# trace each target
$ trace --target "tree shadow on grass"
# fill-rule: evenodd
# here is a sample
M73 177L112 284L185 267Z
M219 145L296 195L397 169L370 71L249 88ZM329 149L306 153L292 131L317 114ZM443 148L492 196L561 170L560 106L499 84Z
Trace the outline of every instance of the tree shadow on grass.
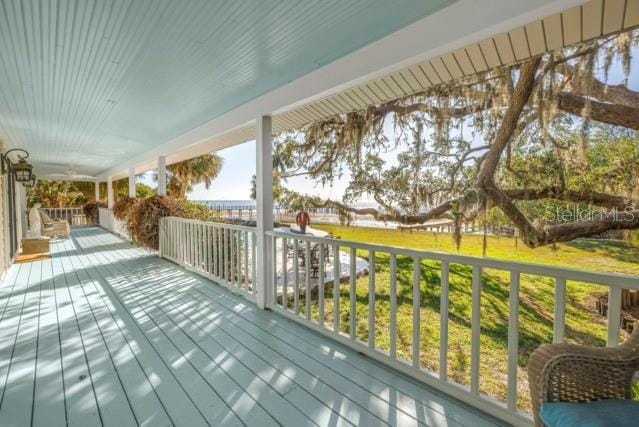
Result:
M639 247L635 246L623 241L617 240L578 239L573 241L563 243L567 246L577 249L594 253L605 252L607 256L621 262L630 263L639 263Z
M530 355L539 345L552 341L554 288L550 278L532 276L529 280L533 288L520 290L519 314L519 365L525 367ZM502 275L497 271L483 271L482 278L481 308L482 312L481 327L481 334L490 338L501 347L507 348L508 340L508 318L509 282L506 271ZM470 332L471 326L472 266L452 263L449 266L449 321ZM441 307L441 262L432 260L421 260L420 281L421 308L439 312ZM404 306L413 307L413 257L397 256L396 260L397 282L397 303L398 311ZM386 254L376 254L376 275L382 275L378 279L375 303L385 307L390 307L390 295L387 275L390 271L390 257ZM588 331L578 330L567 325L566 333L580 342L598 344L600 340L595 334ZM356 298L358 317L368 304L368 288L363 286L360 281ZM347 285L340 288L340 299L348 302L350 291ZM333 287L326 287L325 300L332 301ZM341 324L347 324L349 313L341 313ZM316 302L318 294L316 290L312 295L312 300ZM356 335L367 335L359 327Z

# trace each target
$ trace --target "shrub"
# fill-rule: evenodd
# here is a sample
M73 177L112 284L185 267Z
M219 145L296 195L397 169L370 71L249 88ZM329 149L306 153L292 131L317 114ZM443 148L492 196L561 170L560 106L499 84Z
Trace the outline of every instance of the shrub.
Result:
M114 217L120 220L126 221L128 217L130 209L139 201L135 198L124 198L115 203L113 207L113 213Z
M83 207L83 211L87 220L95 224L99 224L99 208L106 208L108 204L98 201L93 201L86 203Z
M204 221L221 221L221 219L216 215L215 211L211 210L206 206L201 204L191 202L185 199L179 199L180 204L184 207L187 213L187 218L192 219Z
M160 218L170 216L182 217L184 218L188 216L187 211L179 201L169 196L153 196L139 201L131 206L128 214L127 223L127 227L134 242L141 245L154 249L158 249L159 243L159 224Z

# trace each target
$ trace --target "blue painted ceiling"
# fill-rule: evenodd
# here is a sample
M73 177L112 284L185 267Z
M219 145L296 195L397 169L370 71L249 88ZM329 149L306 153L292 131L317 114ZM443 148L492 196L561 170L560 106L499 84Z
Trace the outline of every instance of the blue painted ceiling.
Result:
M94 175L173 138L203 123L432 13L452 2L448 0L246 0L0 0L0 136L8 146L27 148L40 173L64 171L71 165L78 173Z

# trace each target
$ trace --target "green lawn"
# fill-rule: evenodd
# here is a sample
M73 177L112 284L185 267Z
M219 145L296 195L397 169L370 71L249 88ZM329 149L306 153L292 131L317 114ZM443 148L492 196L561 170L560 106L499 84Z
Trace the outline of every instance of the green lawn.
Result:
M570 243L532 250L508 237L489 237L487 257L601 271L639 275L639 248L621 242L585 239ZM504 400L506 395L508 301L509 294L508 273L486 269L482 274L481 319L482 326L480 388L482 392ZM522 275L520 297L519 380L518 406L525 411L530 409L526 370L528 356L538 345L552 340L553 294L553 282L550 278ZM451 379L469 385L470 367L471 268L467 266L450 264L449 332L448 374ZM440 262L425 260L421 264L421 279L420 366L437 371L439 367L440 289ZM595 295L605 292L602 288L580 283L568 282L567 290L566 340L572 342L605 345L605 319L594 313ZM456 252L451 235L443 233L401 231L389 229L345 227L334 225L313 225L343 239L436 251ZM413 259L398 256L397 310L398 356L412 362L412 279ZM376 254L375 331L377 347L388 350L389 344L389 255L382 253ZM357 337L365 341L368 336L368 276L357 279ZM349 333L349 284L342 284L340 288L340 329ZM464 235L459 253L480 256L482 245L482 237ZM326 289L325 322L333 322L333 289ZM312 315L316 320L318 316L317 298L312 298ZM358 251L358 256L368 257L367 251Z

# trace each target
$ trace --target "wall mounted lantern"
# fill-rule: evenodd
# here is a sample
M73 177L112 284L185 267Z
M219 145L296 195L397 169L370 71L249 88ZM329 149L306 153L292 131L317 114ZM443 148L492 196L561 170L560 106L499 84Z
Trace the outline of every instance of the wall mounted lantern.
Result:
M13 173L16 181L23 183L29 182L32 178L32 172L33 166L25 161L30 156L27 151L20 149L12 149L1 155L1 162L0 160L2 174L9 173ZM17 151L25 154L17 154L19 161L13 164L8 156L12 151Z
M23 183L23 186L26 188L31 188L35 187L36 183L36 177L33 173L29 181Z

